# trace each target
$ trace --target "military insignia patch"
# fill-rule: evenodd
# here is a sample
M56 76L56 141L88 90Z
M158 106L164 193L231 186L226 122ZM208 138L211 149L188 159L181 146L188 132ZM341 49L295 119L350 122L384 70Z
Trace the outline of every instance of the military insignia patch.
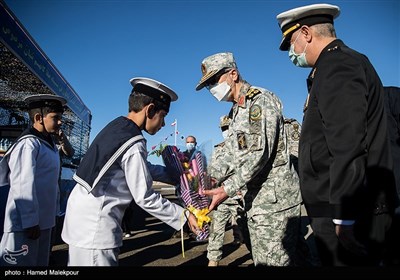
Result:
M206 73L206 68L205 64L202 64L201 67L201 71L203 75Z
M238 146L239 150L242 150L247 149L247 144L245 134L242 132L238 133L237 136Z
M250 109L250 120L253 121L257 121L261 119L262 114L262 110L260 106L256 104L257 105L253 105Z
M255 88L250 88L246 94L246 96L250 99L254 96L260 93L261 93L261 91Z
M238 102L237 101L238 106L243 107L245 107L245 95L241 95L243 96L240 96Z
M293 141L299 141L300 135L299 131L297 130L296 130L292 132L291 136Z

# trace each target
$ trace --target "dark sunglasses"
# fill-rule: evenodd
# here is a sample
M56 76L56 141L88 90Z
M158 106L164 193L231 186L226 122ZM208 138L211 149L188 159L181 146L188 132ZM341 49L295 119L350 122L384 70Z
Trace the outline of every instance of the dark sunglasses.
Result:
M207 89L211 89L209 88L214 85L219 81L222 76L223 75L229 72L232 69L225 69L223 70L219 73L218 73L209 79L209 80L206 86Z

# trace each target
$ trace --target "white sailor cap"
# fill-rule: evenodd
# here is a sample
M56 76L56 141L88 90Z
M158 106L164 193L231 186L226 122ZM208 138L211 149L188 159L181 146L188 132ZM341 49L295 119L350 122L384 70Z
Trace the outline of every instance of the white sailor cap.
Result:
M327 4L313 4L296 8L283 12L277 15L278 24L282 31L283 37L279 49L283 51L287 51L290 46L290 42L291 34L299 28L304 25L310 26L315 24L324 23L333 23L333 19L339 16L340 12L340 8L338 6Z
M172 89L160 82L156 80L148 78L142 77L136 77L129 80L133 88L131 92L138 92L149 96L159 101L165 105L165 110L169 112L170 102L178 100L177 94Z
M49 94L37 94L35 95L31 95L25 98L24 100L26 103L29 110L31 109L47 107L51 108L57 111L62 112L64 111L64 107L67 103L66 99L60 96Z

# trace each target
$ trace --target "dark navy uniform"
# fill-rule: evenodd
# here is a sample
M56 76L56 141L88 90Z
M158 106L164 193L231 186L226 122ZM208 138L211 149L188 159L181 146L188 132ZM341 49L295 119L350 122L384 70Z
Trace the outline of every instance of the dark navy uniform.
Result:
M366 191L368 186L365 181L372 173L384 174L392 170L392 159L387 134L387 123L383 104L384 100L382 84L376 72L366 57L349 48L340 40L335 40L324 49L308 78L309 95L306 102L300 144L300 152L299 164L303 198L307 205L308 214L312 216L329 217L340 219L356 219L355 205L365 209L364 202L356 194Z
M276 15L282 34L282 40L279 49L288 52L290 60L298 67L313 67L307 80L309 93L304 106L304 115L299 145L299 172L302 195L311 223L321 264L325 266L360 265L377 264L381 262L387 234L390 226L397 197L395 192L392 157L387 132L387 122L384 104L384 90L380 79L374 68L366 56L351 49L335 36L334 20L340 15L340 7L328 4L313 4L292 9Z
M320 55L307 80L309 93L304 108L304 116L299 148L299 168L302 194L307 210L308 215L312 217L328 217L335 219L356 221L355 225L359 233L375 232L369 237L358 236L367 244L372 235L373 241L378 243L384 240L385 233L379 224L383 221L375 219L380 215L391 212L395 205L394 182L392 168L392 157L387 134L387 121L384 109L383 87L379 77L367 57L347 47L342 41L337 39L327 45Z
M388 132L391 145L394 168L395 179L398 198L400 199L400 87L392 86L384 86L385 94L385 105L388 121ZM393 220L392 227L389 237L389 249L384 261L385 265L395 265L399 266L400 262L400 207L398 206L395 211L395 215Z

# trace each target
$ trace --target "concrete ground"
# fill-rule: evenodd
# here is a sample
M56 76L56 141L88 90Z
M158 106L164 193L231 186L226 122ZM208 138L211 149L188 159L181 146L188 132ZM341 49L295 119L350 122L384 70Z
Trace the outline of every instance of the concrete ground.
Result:
M254 267L250 254L245 245L237 247L229 245L233 241L232 230L228 228L223 249L223 257L218 268L207 268L207 243L196 243L187 238L183 239L183 246L180 238L173 238L174 231L171 227L140 210L136 211L135 219L136 227L132 232L132 236L124 239L119 258L120 267L67 267L68 249L67 245L61 240L60 235L62 220L60 220L55 244L52 248L51 262L49 268L14 268L10 271L6 268L0 268L0 274L3 269L3 275L26 275L36 273L35 275L65 275L69 274L69 278L76 276L86 279L97 275L111 277L161 277L166 278L182 276L186 278L211 277L225 277L229 276L250 277L258 277L248 272L264 272L266 277L274 279L295 279L299 278L316 279L333 279L353 277L363 279L398 279L399 268L373 269L351 268L331 268L311 267L316 265L315 249L313 245L312 232L308 225L305 211L303 208L302 229L305 242L311 250L306 254L299 254L299 267ZM172 201L176 200L173 188L155 183L155 189Z
M183 245L181 238L177 238L173 237L175 230L169 226L140 209L135 209L137 213L135 217L137 224L141 224L132 231L132 236L124 239L121 249L119 259L120 266L153 267L201 266L206 267L208 263L207 256L207 243L202 243L196 242L187 237L183 239ZM233 240L232 229L228 228L225 237L225 241L223 258L220 263L220 266L232 266L241 267L252 266L253 263L249 252L244 244L238 247L229 245ZM52 249L52 253L51 266L66 266L67 260L68 247L59 237L61 227L60 225L55 244ZM176 200L173 187L156 183L154 186L155 190L159 192L165 197L175 202ZM60 221L61 226L63 221Z

